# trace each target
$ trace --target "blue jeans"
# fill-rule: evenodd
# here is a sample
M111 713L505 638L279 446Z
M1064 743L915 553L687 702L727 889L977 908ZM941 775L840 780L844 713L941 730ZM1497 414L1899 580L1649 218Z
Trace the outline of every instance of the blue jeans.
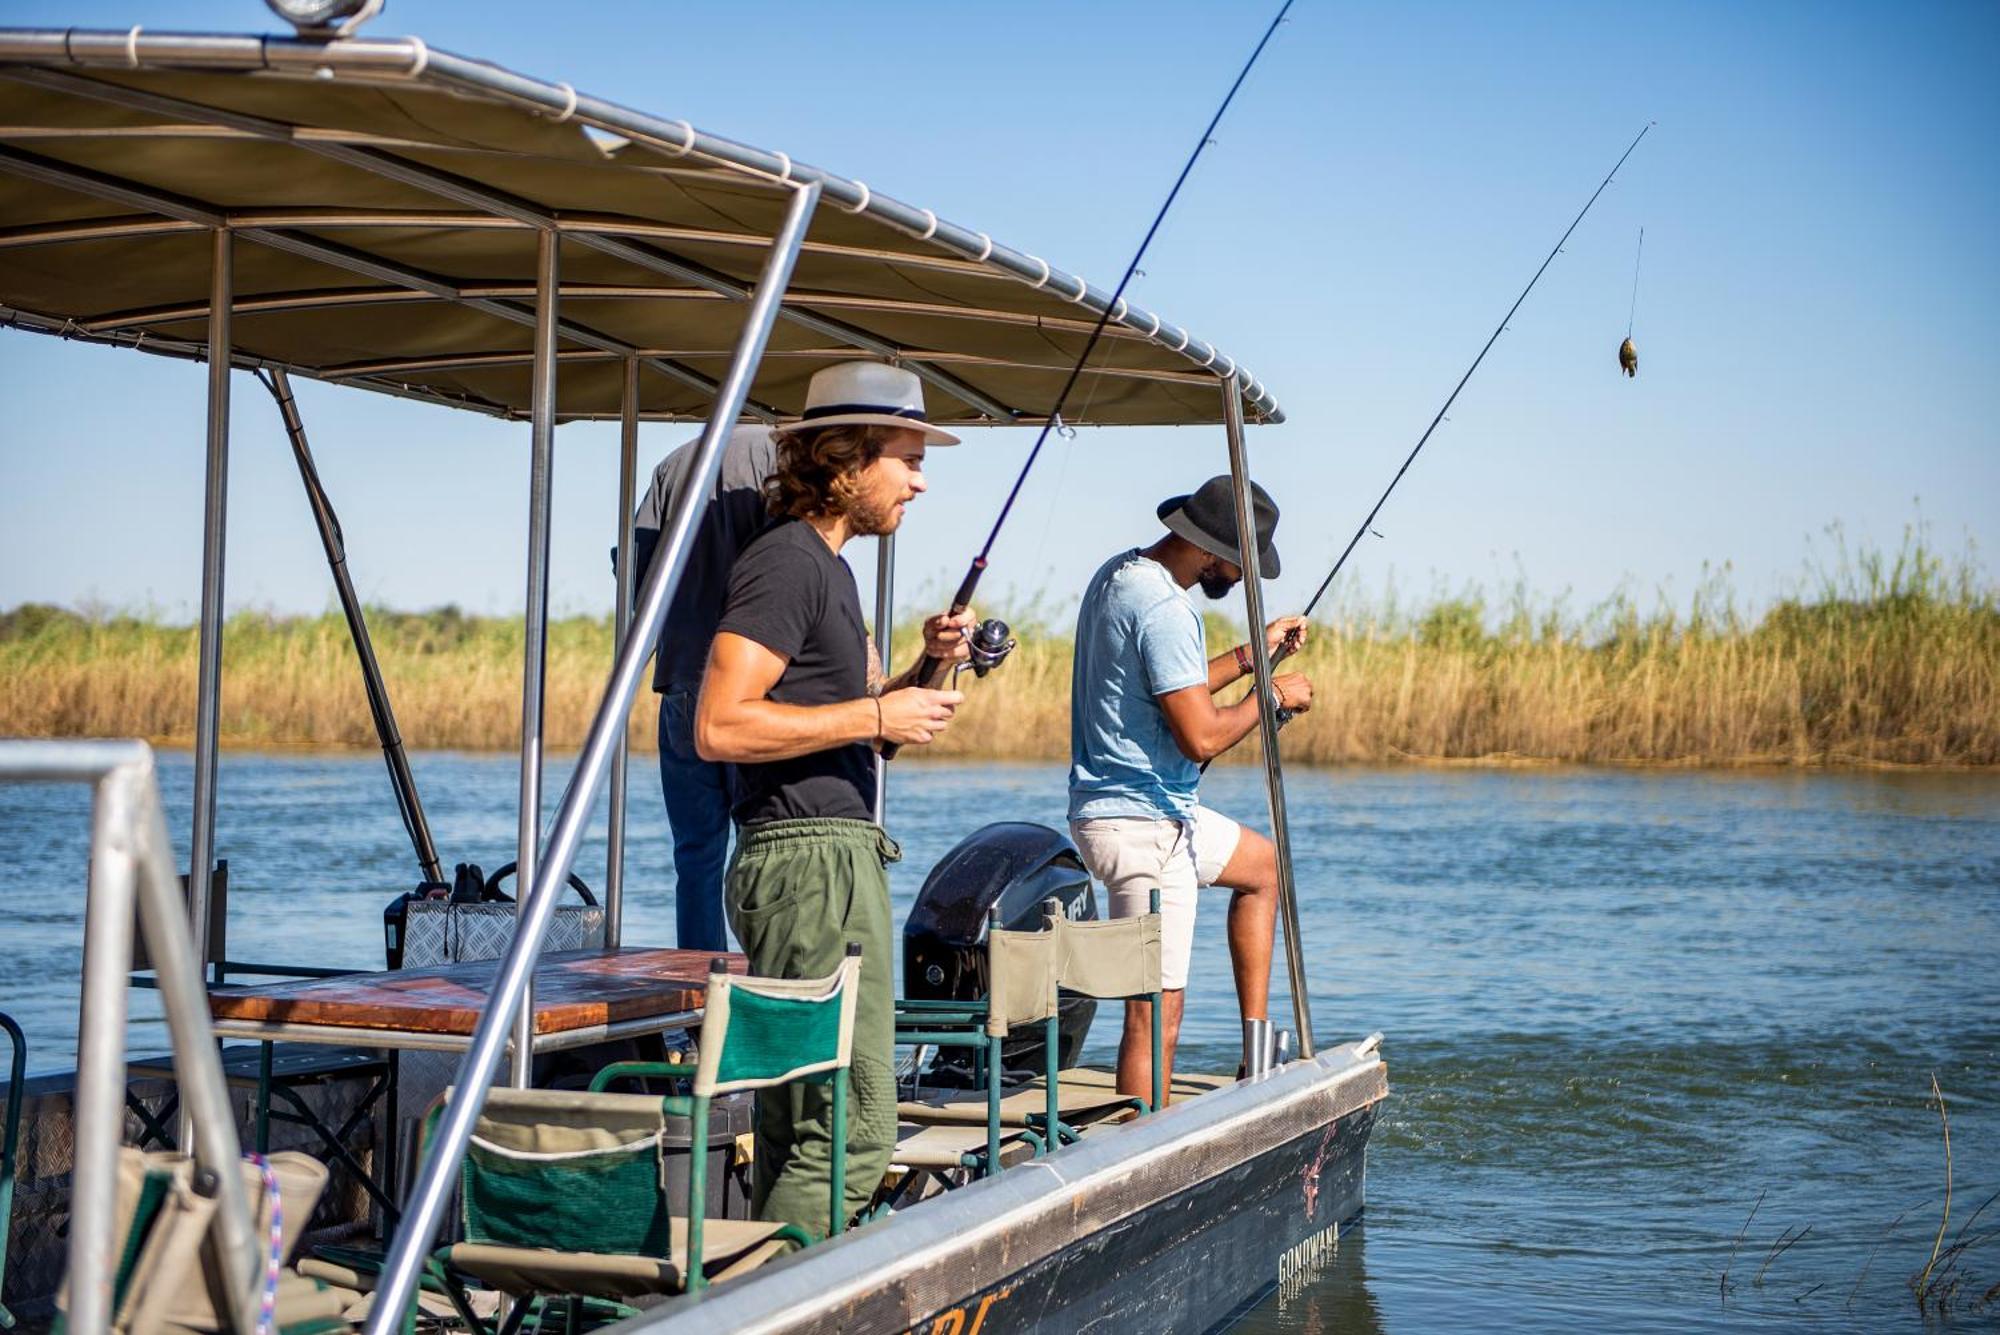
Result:
M662 694L658 730L659 763L666 811L672 837L676 884L677 945L681 948L724 952L729 949L723 905L723 882L728 859L731 830L728 766L701 760L693 743L694 690L671 690Z

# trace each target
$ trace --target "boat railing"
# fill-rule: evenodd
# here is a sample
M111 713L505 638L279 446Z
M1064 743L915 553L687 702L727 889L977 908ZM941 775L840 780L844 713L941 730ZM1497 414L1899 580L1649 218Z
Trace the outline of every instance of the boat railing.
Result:
M118 1154L124 1136L128 975L132 967L135 916L153 965L169 1028L182 1104L181 1141L217 1194L216 1240L225 1276L239 1303L229 1316L238 1331L254 1330L257 1299L254 1238L234 1116L210 1020L204 982L161 803L153 749L141 741L0 740L0 781L83 782L94 787L74 1114L74 1161L69 1232L67 1326L76 1331L107 1331L112 1323Z

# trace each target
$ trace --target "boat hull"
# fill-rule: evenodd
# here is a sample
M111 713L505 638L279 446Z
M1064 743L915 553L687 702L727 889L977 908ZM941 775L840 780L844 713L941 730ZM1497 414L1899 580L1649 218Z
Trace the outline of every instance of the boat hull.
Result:
M1332 1256L1341 1230L1357 1218L1364 1202L1366 1145L1387 1086L1386 1070L1375 1052L1348 1045L1214 1092L806 1251L743 1280L662 1306L629 1323L629 1329L888 1332L965 1335L1034 1330L1135 1329L1198 1332L1210 1329L1281 1285L1301 1283Z

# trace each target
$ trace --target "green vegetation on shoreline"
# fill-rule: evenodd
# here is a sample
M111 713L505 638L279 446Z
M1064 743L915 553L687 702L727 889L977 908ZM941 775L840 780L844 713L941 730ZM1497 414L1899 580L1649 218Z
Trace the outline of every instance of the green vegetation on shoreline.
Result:
M1970 557L1948 566L1912 537L1897 554L1845 553L1807 589L1752 620L1740 615L1721 576L1705 581L1688 608L1645 611L1622 597L1581 616L1536 604L1521 590L1499 605L1476 590L1413 607L1340 605L1315 625L1312 643L1291 665L1314 680L1318 705L1285 731L1286 757L1303 763L1512 760L1599 763L1990 766L2000 763L2000 595ZM196 632L129 615L90 615L27 604L0 615L0 736L139 736L184 745L194 733ZM502 749L516 745L522 630L520 619L473 617L450 608L424 613L370 612L370 624L406 742L417 748ZM234 746L373 747L375 741L341 616L280 617L248 612L231 618L225 633L224 743ZM1029 613L1016 622L1021 646L1001 671L968 686L969 702L934 754L964 758L1061 759L1068 753L1069 618ZM609 619L573 617L551 623L545 716L550 747L578 746L610 668ZM633 710L633 746L651 749L653 698L646 692ZM1232 631L1211 616L1211 650L1224 648ZM899 634L898 662L915 649Z

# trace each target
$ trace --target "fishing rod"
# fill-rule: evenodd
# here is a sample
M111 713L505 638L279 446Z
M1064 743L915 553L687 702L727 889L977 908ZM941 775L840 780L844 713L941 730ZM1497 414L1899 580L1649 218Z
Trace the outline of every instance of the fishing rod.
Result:
M1061 412L1088 361L1167 214L1236 95L1294 2L1285 0L1220 103L1145 234L1112 295L1104 305L1081 352L1067 376L1025 462L1017 476L981 549L972 561L951 602L950 615L957 616L967 608L988 565L993 546L1052 429L1062 427ZM926 652L920 660L913 679L918 686L933 687L944 678L945 660ZM885 760L893 758L900 748L896 743L886 743L879 752ZM998 633L1003 639L1006 633L1003 626Z
M1650 122L1637 135L1581 209L1490 336L1352 536L1300 616L1308 619L1362 538L1371 531L1374 520L1481 363L1557 255L1634 150L1656 122ZM1269 659L1273 666L1299 649L1299 631L1289 632ZM1275 713L1280 728L1295 716L1295 711L1281 707ZM1200 769L1205 773L1209 762L1204 762Z
M1458 396L1562 248L1632 153L1656 122L1649 122L1633 140L1570 224L1488 339L1357 529L1301 614L1308 618L1364 535L1367 534L1383 506L1450 409ZM1296 646L1289 637L1279 655L1295 650Z

